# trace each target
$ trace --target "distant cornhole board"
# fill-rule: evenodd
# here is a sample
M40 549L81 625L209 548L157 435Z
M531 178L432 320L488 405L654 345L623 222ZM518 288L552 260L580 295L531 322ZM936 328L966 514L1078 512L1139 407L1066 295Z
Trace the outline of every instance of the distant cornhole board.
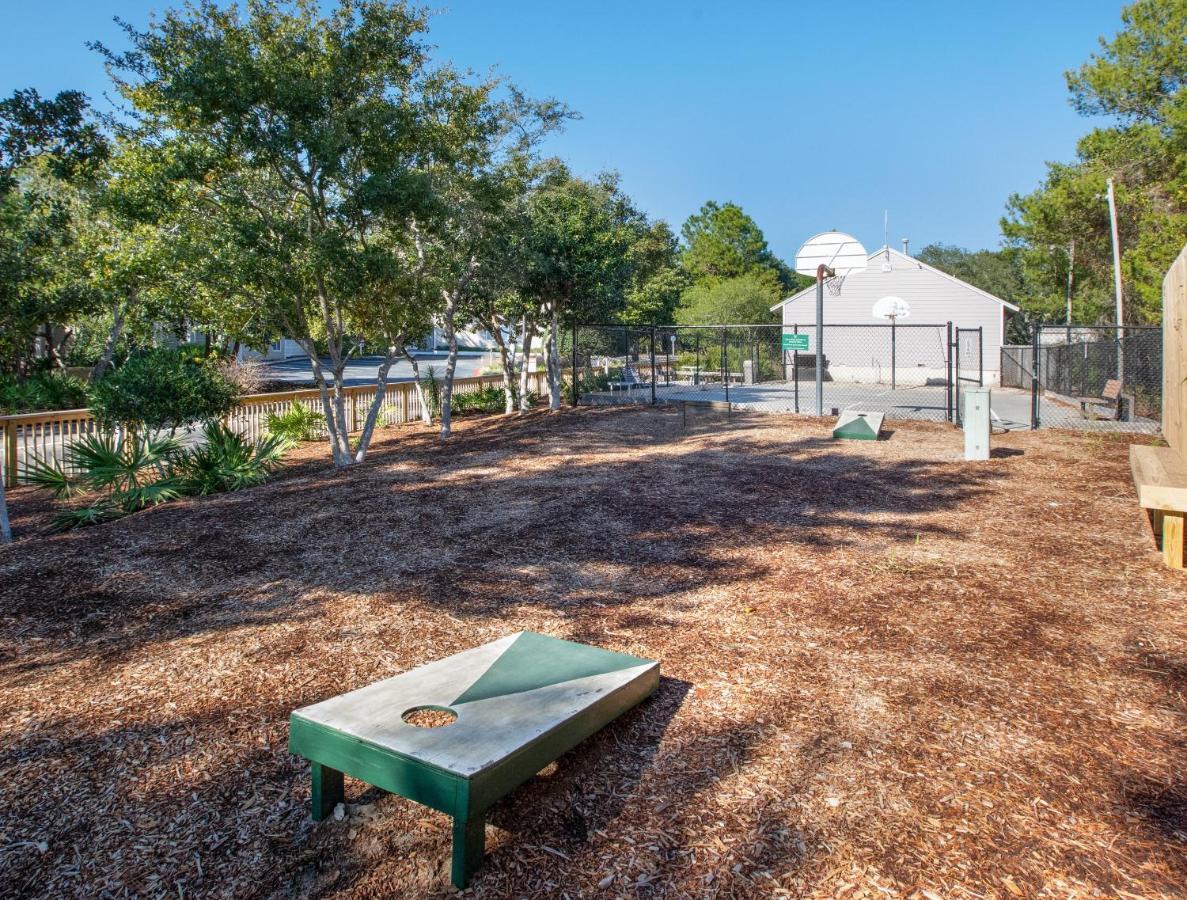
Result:
M453 816L452 883L462 889L483 859L487 808L563 754L653 693L659 682L659 662L524 631L292 712L289 749L312 762L313 819L326 818L344 798L343 773Z
M837 439L864 440L878 440L885 414L878 412L865 412L853 410L845 410L841 414L832 432L833 437Z

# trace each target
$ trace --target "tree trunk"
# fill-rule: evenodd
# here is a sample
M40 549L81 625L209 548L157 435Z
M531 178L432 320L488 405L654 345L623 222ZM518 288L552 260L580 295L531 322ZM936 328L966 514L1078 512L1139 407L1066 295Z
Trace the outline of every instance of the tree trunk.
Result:
M93 368L90 375L90 382L96 382L102 379L111 364L118 341L121 335L128 307L134 295L134 293L127 303L117 302L113 308L113 324L105 341L103 350L99 360Z
M331 359L334 384L331 392L313 340L296 338L296 340L309 357L313 376L318 389L325 419L334 466L341 468L349 466L354 462L349 443L349 434L346 428L344 402L341 383L345 366L343 362Z
M6 544L12 542L12 535L6 499L6 490L2 478L0 478L0 544Z
M561 405L561 371L559 351L559 315L557 305L554 301L550 306L550 313L549 334L547 344L547 370L550 410L559 410Z
M529 389L531 345L534 331L534 327L525 313L522 321L521 338L521 354L519 374L520 385L519 400L519 415L525 414L530 409L529 396Z
M397 355L397 347L389 345L387 352L377 371L376 394L369 408L362 431L355 452L354 462L359 463L364 460L371 441L375 425L385 397L389 371Z
M451 436L451 405L458 350L456 330L456 313L460 290L442 291L445 302L444 322L448 347L447 363L441 392L440 413L441 422L440 435L443 440Z

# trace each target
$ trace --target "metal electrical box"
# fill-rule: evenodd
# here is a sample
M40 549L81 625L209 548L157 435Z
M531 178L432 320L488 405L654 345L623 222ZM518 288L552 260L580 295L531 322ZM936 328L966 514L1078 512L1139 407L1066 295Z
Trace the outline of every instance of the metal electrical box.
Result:
M965 436L965 459L970 460L988 460L990 456L990 413L991 391L987 387L975 387L961 391L961 420Z

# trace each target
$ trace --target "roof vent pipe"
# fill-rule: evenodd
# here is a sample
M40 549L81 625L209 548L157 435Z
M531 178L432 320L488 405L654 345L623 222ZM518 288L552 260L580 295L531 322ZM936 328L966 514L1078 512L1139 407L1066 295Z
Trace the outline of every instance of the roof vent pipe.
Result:
M909 239L906 237L901 238L903 254L910 257L909 248Z

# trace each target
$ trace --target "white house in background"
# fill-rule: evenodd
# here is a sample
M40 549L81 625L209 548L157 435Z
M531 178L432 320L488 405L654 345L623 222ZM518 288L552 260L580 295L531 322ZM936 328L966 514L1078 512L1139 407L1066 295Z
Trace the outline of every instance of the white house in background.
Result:
M920 377L943 377L945 373L947 322L961 328L982 328L985 383L995 384L1000 364L1000 349L1005 340L1007 312L1019 307L888 246L869 254L867 269L846 276L836 297L826 289L824 299L824 325L888 325L887 320L873 316L874 303L887 296L898 296L909 304L909 318L900 322L896 332L897 365L901 376L909 369L917 369ZM826 329L824 347L829 373L836 380L878 380L889 364L889 329ZM815 284L771 307L781 312L785 333L812 331L816 321ZM929 328L912 327L920 325L938 326Z

